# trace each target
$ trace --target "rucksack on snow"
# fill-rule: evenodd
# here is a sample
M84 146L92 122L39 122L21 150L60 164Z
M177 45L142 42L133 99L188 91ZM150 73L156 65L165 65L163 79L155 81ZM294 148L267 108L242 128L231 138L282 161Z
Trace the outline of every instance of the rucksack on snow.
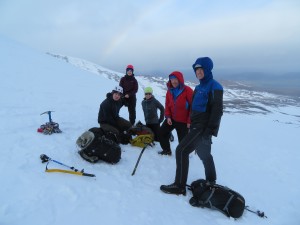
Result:
M189 202L192 206L197 207L205 207L218 210L224 214L229 217L237 218L241 217L244 211L245 207L245 200L243 196L227 187L216 184L212 185L208 185L206 180L200 179L195 181L191 184L190 188L193 194L193 196Z
M153 135L149 134L144 134L146 135L139 135L134 138L131 140L130 141L131 145L143 148L148 144L149 144L153 143L154 139L153 140Z
M131 127L128 131L131 135L135 135L137 137L135 137L131 140L130 141L131 145L143 148L148 144L149 144L153 143L154 139L154 134L152 130L150 128L143 124L139 121L136 125Z
M121 158L121 148L117 143L117 139L114 134L108 132L104 132L101 128L92 128L85 132L77 139L76 143L79 149L79 153L82 158L92 163L98 162L96 161L101 160L106 162L114 164L118 162Z

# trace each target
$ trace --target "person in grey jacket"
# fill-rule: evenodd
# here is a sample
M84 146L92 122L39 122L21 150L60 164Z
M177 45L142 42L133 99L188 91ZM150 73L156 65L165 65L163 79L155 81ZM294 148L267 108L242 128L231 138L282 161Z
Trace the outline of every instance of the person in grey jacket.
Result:
M164 117L164 108L162 104L153 96L153 90L151 87L147 87L144 89L145 97L142 102L142 106L144 114L146 125L148 127L152 130L155 136L155 141L159 141L159 135L160 123L163 121ZM160 115L158 118L157 109L161 110L160 111Z

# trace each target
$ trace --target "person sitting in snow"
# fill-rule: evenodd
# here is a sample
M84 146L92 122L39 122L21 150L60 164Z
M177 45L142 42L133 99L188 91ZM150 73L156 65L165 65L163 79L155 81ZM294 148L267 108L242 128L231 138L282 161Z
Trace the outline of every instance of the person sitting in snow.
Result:
M126 73L125 76L122 77L119 83L119 85L123 88L124 100L124 105L128 107L129 119L132 125L136 124L135 123L136 117L136 100L137 102L136 94L138 90L138 83L135 77L134 76L134 68L132 65L128 65L126 69Z
M123 105L122 99L121 99L123 92L123 88L119 86L116 86L112 91L111 93L107 93L106 98L100 105L100 107L98 115L98 122L103 130L106 131L114 133L117 137L122 138L123 138L124 132L126 133L127 130L131 127L131 123L125 119L119 116L119 112L121 108Z
M201 83L195 87L192 104L191 121L191 126L190 131L179 144L176 149L176 174L174 183L167 185L162 185L160 188L163 192L171 194L186 194L186 184L188 175L189 163L189 154L195 150L199 157L202 161L204 166L206 179L208 184L214 184L216 181L216 173L214 161L211 153L212 135L216 137L219 129L221 118L223 114L223 86L213 79L213 75L211 71L213 68L213 61L208 57L202 57L197 59L193 66L197 78Z
M160 143L162 150L158 154L165 155L170 155L172 154L169 141L172 130L176 130L178 137L178 141L181 142L184 137L188 132L190 125L190 111L193 93L192 89L184 84L184 78L182 73L177 71L173 71L169 76L169 80L167 83L167 91L165 105L165 119L160 129L159 136Z
M144 89L145 97L142 102L142 106L144 114L146 125L148 127L153 131L154 135L154 139L155 141L159 141L159 136L160 123L163 121L164 117L164 108L162 104L154 97L153 93L153 89L151 87L147 87ZM160 111L160 117L158 118L157 112L158 108Z

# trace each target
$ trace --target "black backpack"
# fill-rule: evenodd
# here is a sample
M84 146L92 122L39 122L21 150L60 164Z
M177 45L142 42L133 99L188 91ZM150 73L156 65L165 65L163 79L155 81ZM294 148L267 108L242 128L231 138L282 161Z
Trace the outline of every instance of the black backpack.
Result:
M77 139L76 143L80 150L79 153L82 158L92 163L99 161L97 160L102 160L106 162L114 164L118 162L121 158L121 149L117 142L117 138L113 133L104 131L100 128L92 128L85 132Z
M227 187L216 184L211 185L206 183L208 182L204 179L200 179L195 181L191 184L190 188L193 194L193 196L189 202L192 206L197 207L205 207L218 210L224 214L229 217L237 218L241 217L244 211L245 207L245 200L243 196Z

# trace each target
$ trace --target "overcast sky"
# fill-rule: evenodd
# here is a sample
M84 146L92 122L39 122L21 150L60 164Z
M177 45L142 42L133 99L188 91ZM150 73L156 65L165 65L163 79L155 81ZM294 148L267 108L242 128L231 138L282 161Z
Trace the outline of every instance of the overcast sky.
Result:
M127 64L133 64L135 68L135 74L150 74L155 72L159 75L166 75L175 70L179 70L189 75L193 73L191 66L198 56L208 56L212 58L215 64L214 71L221 73L254 72L271 73L300 72L300 0L294 0L185 0L122 0L25 0L0 0L0 34L10 37L42 51L82 58L119 72L124 72Z

